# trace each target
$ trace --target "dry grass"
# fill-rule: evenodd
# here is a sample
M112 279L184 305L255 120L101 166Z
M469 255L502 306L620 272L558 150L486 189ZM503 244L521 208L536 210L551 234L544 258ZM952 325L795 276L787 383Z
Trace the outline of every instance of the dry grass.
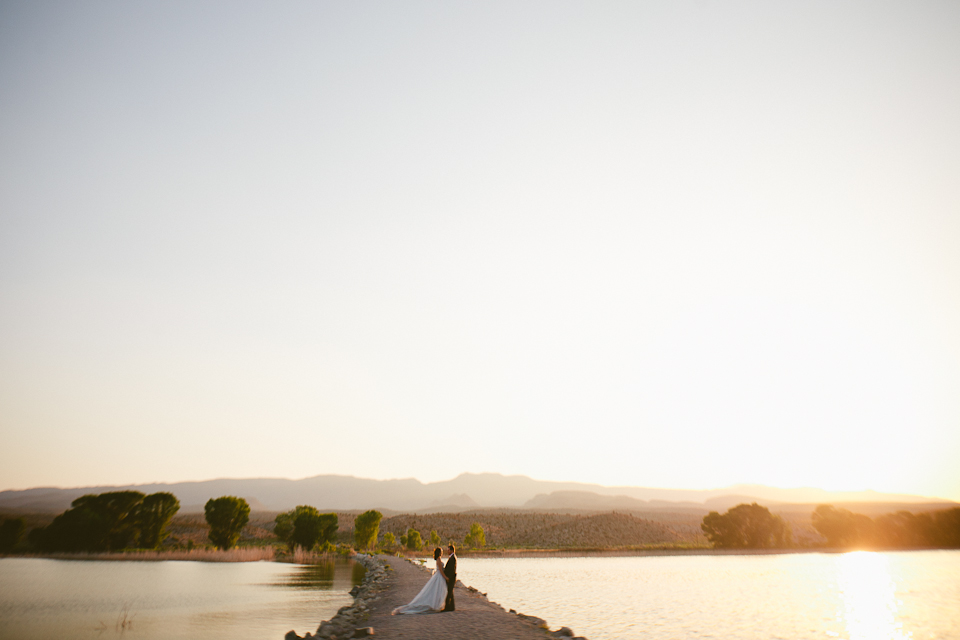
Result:
M293 549L292 559L295 564L313 564L318 562L323 559L329 558L329 554L320 553L310 550L306 550L302 547L298 545Z
M228 550L201 548L186 550L140 551L92 553L64 553L42 554L44 558L65 559L138 561L156 561L179 560L209 562L239 562L272 561L277 557L273 546L263 547L240 547Z

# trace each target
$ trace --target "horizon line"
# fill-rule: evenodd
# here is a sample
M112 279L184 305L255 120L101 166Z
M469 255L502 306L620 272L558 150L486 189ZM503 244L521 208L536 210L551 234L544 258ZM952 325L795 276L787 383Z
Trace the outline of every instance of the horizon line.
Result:
M932 496L899 492L879 491L871 488L861 489L829 489L813 486L802 486L786 487L750 482L742 482L721 487L695 489L622 484L610 485L593 482L566 480L544 480L535 478L525 474L507 474L499 472L478 472L464 471L447 480L424 481L415 477L371 478L348 474L330 473L293 478L274 476L231 477L225 476L199 480L159 481L106 484L93 484L69 486L44 485L22 488L10 488L0 489L0 493L39 490L66 490L93 488L111 488L134 487L156 485L199 484L222 481L241 481L274 480L290 482L299 482L324 477L346 478L376 482L414 481L422 485L432 485L453 481L464 476L491 476L523 478L538 482L558 484L569 484L600 487L608 489L645 489L662 491L702 493L707 492L719 492L742 488L760 488L784 491L818 491L830 494L846 494L869 493L890 496L899 496L957 503L960 501L940 496Z

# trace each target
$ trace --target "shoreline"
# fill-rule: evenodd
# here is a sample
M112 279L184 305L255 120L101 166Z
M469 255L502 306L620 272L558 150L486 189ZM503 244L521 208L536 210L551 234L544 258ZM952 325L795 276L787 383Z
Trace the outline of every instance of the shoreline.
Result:
M541 640L545 637L570 640L588 640L565 626L551 632L546 620L505 609L502 605L490 601L484 593L457 580L456 587L456 611L413 615L393 615L392 611L399 605L408 603L419 591L432 571L415 560L404 556L357 554L353 559L368 569L362 584L350 591L354 599L353 605L342 607L332 619L321 622L315 634L297 635L295 631L288 632L284 640L301 640L305 638L319 638L326 640L379 636L387 639L415 637L419 640L501 640L506 637L515 640Z
M121 561L144 562L179 561L214 562L255 562L260 561L287 562L286 558L279 558L275 548L269 547L240 547L228 550L206 549L176 550L166 550L154 551L148 550L105 552L63 552L41 553L1 554L0 558L23 558L86 561Z
M704 548L674 549L505 549L474 551L463 551L458 549L457 556L464 558L546 558L569 557L625 557L688 556L727 556L784 555L822 553L827 554L839 554L860 551L877 553L934 551L939 550L955 550L936 547L886 548L880 549L860 548L823 547L772 549L717 549L705 547ZM422 557L427 551L419 552L400 552L404 557L409 559Z
M955 549L937 547L885 548L881 549L861 548L821 547L776 549L717 549L705 548L623 549L582 548L578 549L514 549L458 550L458 556L464 558L538 558L621 557L700 556L741 556L815 554L840 554L858 551L876 553L899 552L917 552ZM259 547L240 547L228 550L202 549L181 550L97 552L9 553L0 554L0 558L25 558L84 561L118 561L149 562L172 561L222 562L249 562L266 561L299 564L313 564L323 561L350 560L367 553L357 553L346 555L340 553L314 554L307 558L300 558L280 553L272 546ZM415 561L429 555L428 550L416 551L404 550L391 553L379 551L379 555Z

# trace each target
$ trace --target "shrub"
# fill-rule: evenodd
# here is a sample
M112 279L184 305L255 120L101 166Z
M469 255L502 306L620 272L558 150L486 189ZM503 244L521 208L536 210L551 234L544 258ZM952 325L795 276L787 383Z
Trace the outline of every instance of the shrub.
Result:
M482 527L479 523L475 522L471 524L470 533L465 537L464 544L468 547L479 548L485 546L485 534Z
M383 547L389 551L393 551L397 546L397 542L396 538L392 532L386 532L383 538Z
M406 537L405 546L409 549L417 551L422 549L422 541L421 534L413 528L408 530Z

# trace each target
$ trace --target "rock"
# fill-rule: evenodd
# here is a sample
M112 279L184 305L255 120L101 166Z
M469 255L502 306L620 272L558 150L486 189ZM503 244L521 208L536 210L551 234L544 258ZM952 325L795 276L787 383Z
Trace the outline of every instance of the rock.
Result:
M334 634L336 629L336 625L329 621L324 621L319 625L316 635L320 637L326 638Z
M300 636L293 630L289 630L286 634L285 633L284 640L302 640Z
M356 628L353 635L354 638L359 638L371 636L375 635L373 627Z
M533 624L539 628L548 628L548 625L546 621L540 618L533 616L522 614L517 615L524 620Z
M355 596L359 593L360 589L359 586L354 586L349 592L351 596Z
M557 638L563 638L561 637L571 638L575 635L573 631L568 627L562 627L558 630L553 632L552 635Z

